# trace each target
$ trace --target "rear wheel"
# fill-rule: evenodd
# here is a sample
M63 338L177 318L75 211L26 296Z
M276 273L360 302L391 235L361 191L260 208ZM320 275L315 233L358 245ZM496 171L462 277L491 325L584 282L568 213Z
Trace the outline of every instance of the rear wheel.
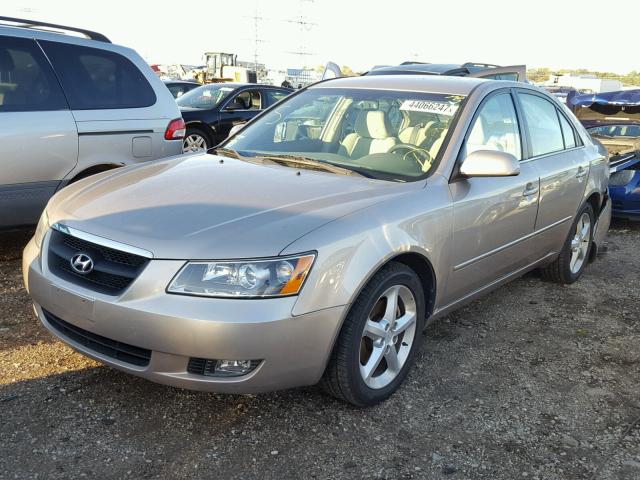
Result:
M212 145L208 135L202 130L198 128L191 127L187 129L185 137L183 141L183 152L185 153L202 152L208 150Z
M563 284L570 284L574 282L581 276L588 261L593 238L594 212L592 206L587 203L582 207L575 220L563 248L558 257L555 261L541 269L542 276L544 279Z
M333 396L361 407L373 405L386 399L397 390L406 377L421 343L425 319L425 301L422 286L416 273L404 264L390 263L381 269L371 280L360 294L346 318L321 383L324 389Z

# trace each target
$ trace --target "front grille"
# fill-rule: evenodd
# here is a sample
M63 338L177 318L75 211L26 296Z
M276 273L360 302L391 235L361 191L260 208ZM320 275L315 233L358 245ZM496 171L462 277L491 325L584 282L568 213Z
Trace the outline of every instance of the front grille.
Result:
M56 230L52 230L49 245L49 269L55 274L66 280L79 285L105 294L116 295L125 290L138 276L148 262L148 258L96 244ZM78 253L87 254L93 261L93 269L90 273L82 274L75 271L71 266L71 259Z
M114 359L138 366L148 366L151 356L151 350L138 347L104 337L82 329L65 321L45 310L42 310L47 321L53 328L64 336L84 346L93 351L97 352Z

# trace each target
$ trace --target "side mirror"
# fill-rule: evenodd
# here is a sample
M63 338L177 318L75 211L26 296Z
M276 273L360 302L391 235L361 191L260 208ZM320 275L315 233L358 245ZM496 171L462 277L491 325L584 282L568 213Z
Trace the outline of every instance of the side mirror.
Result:
M226 111L232 111L244 109L244 106L240 104L235 102L230 102L225 108Z
M519 162L514 155L506 152L490 150L478 150L468 155L463 161L460 167L460 174L466 177L493 177L516 176L520 174L520 167Z

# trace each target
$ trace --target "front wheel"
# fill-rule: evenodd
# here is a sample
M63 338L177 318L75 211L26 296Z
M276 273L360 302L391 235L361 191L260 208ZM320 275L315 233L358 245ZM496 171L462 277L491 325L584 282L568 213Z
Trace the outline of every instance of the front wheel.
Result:
M573 224L568 237L559 255L556 260L541 269L542 277L547 280L562 284L570 284L575 282L582 274L588 262L590 251L592 247L593 231L593 226L595 223L595 217L593 209L591 205L586 203L579 212Z
M321 384L329 394L360 407L370 406L385 400L398 389L406 377L421 343L425 320L425 305L424 292L419 278L415 272L404 264L392 262L377 272L357 298L345 320L323 377Z

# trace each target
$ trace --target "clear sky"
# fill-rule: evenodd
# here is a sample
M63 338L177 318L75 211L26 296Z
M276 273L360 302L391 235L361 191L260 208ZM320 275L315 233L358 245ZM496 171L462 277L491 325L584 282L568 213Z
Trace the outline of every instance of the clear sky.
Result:
M584 68L622 73L640 69L640 56L635 54L638 43L635 22L640 16L640 0L616 0L609 2L586 0L537 0L530 2L499 0L242 0L194 0L190 1L146 0L73 1L69 0L2 0L2 15L30 18L92 29L107 35L114 42L135 48L149 63L173 63L200 64L203 51L225 51L238 53L240 60L254 61L256 24L258 36L258 60L273 68L313 66L331 61L364 71L377 64L389 64L409 60L449 63L472 61L506 65L523 63L530 67Z

